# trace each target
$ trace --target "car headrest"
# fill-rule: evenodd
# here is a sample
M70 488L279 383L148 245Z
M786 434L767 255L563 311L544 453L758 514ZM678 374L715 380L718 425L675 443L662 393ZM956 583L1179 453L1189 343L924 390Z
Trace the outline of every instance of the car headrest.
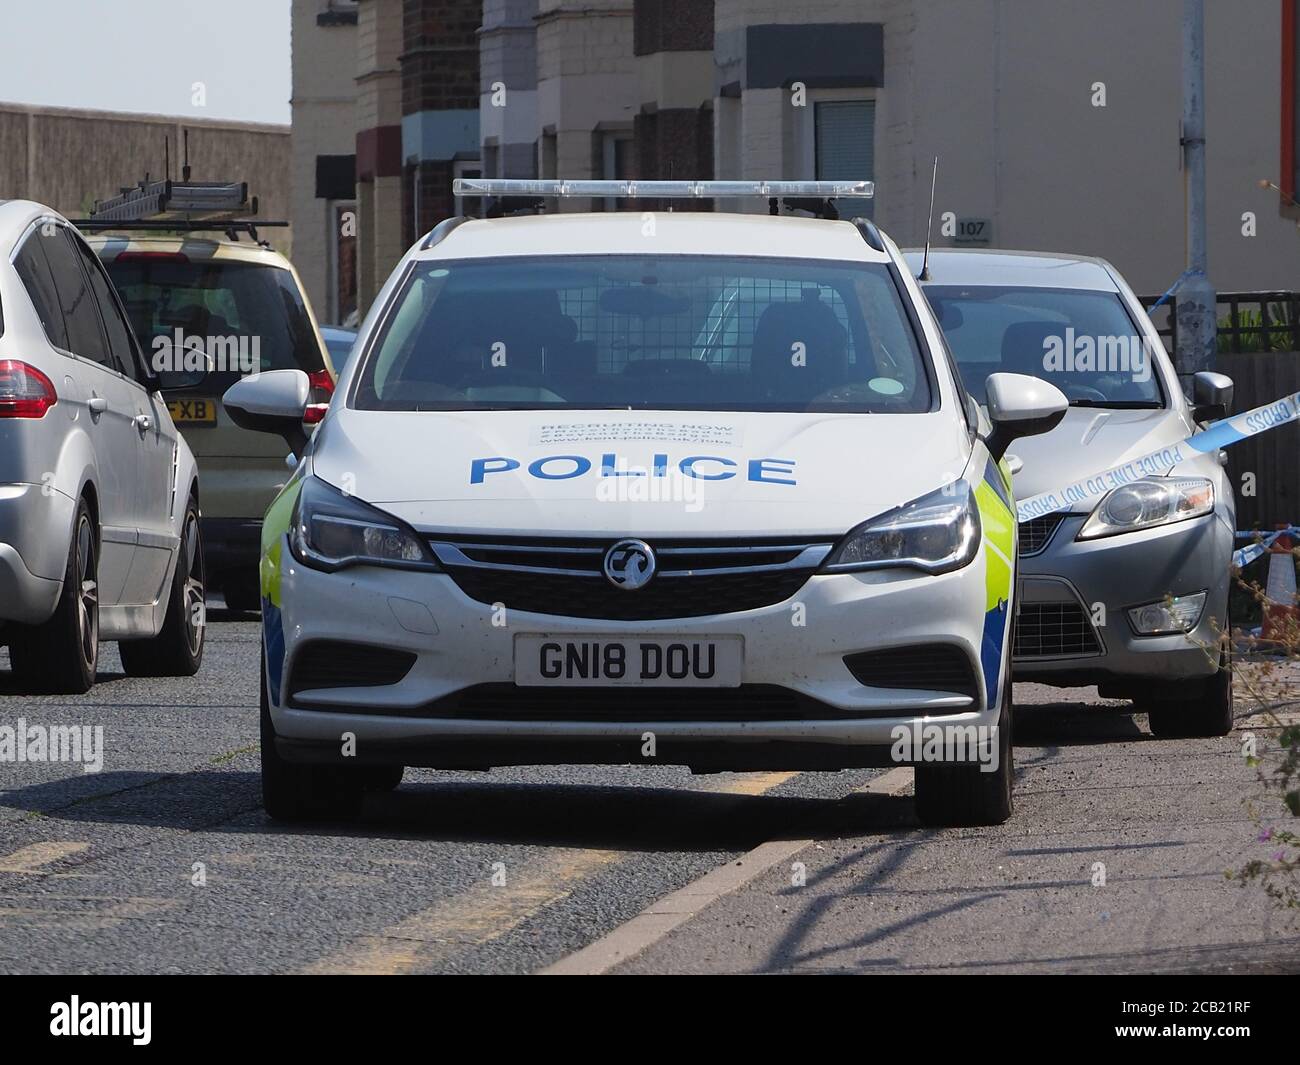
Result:
M1003 336L1001 347L1001 370L1041 377L1046 373L1044 362L1046 351L1045 341L1054 336L1064 342L1065 325L1059 322L1039 321L1016 322L1008 327Z

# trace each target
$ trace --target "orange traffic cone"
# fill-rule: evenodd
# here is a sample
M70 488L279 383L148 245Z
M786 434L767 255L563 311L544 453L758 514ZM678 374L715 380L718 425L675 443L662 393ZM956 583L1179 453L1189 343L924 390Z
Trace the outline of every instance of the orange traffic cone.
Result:
M1297 587L1295 561L1290 535L1283 533L1269 547L1270 559L1266 586L1263 622L1260 641L1285 645L1295 641L1297 634Z

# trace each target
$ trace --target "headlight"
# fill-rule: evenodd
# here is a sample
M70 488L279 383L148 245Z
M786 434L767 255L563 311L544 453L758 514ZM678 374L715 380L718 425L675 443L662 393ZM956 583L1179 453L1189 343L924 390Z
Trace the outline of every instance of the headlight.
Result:
M295 556L304 564L331 571L355 564L371 564L413 568L436 568L436 562L417 534L399 519L361 501L312 476L305 479L294 512L290 532L290 542Z
M1214 510L1214 491L1212 482L1204 478L1161 478L1143 478L1114 489L1104 496L1082 527L1076 538L1085 539L1118 534L1184 520L1210 513Z
M918 568L931 573L947 572L968 564L974 556L980 539L978 510L969 485L964 479L864 523L850 531L828 558L824 568L835 572L899 566Z

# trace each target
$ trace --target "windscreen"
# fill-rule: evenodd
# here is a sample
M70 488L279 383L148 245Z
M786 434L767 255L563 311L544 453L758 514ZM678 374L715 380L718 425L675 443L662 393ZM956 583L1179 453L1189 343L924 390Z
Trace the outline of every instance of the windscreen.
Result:
M234 261L189 261L180 256L125 253L104 264L119 292L146 359L156 359L164 341L173 346L197 340L212 360L213 369L199 386L185 391L211 395L220 395L240 374L261 370L297 368L309 372L324 368L320 347L299 290L290 271L253 263Z
M699 256L555 256L546 258L418 263L397 296L358 376L353 403L358 408L395 410L636 409L868 412L922 412L933 407L930 376L893 278L884 264Z
M981 403L986 402L985 381L994 372L1014 372L1042 378L1057 386L1075 406L1163 407L1156 360L1161 356L1137 329L1116 292L1031 287L959 286L926 285L925 292L953 352L968 390Z

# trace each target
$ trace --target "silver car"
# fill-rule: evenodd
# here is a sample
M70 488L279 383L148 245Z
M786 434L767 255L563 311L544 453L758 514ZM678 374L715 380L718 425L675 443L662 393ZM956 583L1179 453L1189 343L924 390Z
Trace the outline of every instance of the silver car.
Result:
M1097 685L1103 695L1133 699L1148 715L1153 732L1163 735L1225 735L1232 726L1232 692L1225 640L1236 505L1220 452L1202 455L1019 525L1020 606L1013 661L1016 678L1064 686ZM1071 402L1066 418L1049 434L1016 441L1009 455L1017 500L1052 491L1179 442L1196 431L1198 422L1225 416L1231 403L1232 381L1217 374L1196 374L1193 403L1188 401L1151 320L1118 271L1102 259L1023 252L932 250L925 288L970 393L982 404L986 377L999 370L1034 375L1057 385ZM911 251L908 263L919 269L922 256Z
M28 201L0 201L0 643L7 644L15 680L23 689L81 693L94 684L100 640L118 640L123 668L130 675L193 675L202 660L204 595L197 470L190 449L176 431L159 390L163 382L142 356L117 295L98 259L68 221L50 209Z

